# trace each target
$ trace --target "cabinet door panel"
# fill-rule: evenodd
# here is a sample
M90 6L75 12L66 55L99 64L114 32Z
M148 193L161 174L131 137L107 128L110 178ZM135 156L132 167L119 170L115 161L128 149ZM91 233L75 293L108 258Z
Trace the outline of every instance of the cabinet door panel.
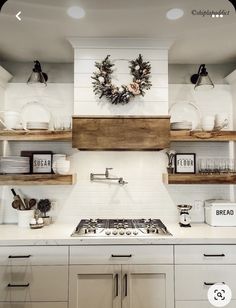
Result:
M175 281L176 285L175 288L176 296L176 300L185 300L194 301L207 300L207 294L209 287L208 285L205 285L205 283L219 283L223 282L227 284L231 288L232 292L233 299L236 299L236 279L235 281L236 273L236 266L234 265L176 265L175 270Z
M173 266L149 265L133 265L128 266L122 266L122 307L125 308L173 308L174 306Z
M213 306L207 301L177 301L176 304L176 308L213 308ZM235 308L236 306L236 301L230 301L232 302L227 305L227 308Z
M0 308L67 308L67 302L32 302L28 303L24 302L4 302L0 303Z
M69 296L69 308L121 308L121 285L120 285L121 267L119 266L106 265L100 266L92 265L88 266L85 265L81 266L71 266L70 269Z
M11 301L23 302L40 301L67 301L68 277L68 266L31 266L26 267L24 266L0 266L0 301L4 302Z

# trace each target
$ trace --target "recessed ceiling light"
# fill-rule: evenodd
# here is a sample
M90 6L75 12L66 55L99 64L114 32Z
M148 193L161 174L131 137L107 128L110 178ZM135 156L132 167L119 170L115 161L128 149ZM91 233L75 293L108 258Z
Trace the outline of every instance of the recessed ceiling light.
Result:
M173 9L168 10L166 14L167 19L172 20L176 20L182 18L184 14L184 11L181 9L177 8L173 8Z
M71 6L73 7L69 7L67 10L67 14L72 18L76 19L80 19L84 17L85 16L85 12L84 9L78 6Z

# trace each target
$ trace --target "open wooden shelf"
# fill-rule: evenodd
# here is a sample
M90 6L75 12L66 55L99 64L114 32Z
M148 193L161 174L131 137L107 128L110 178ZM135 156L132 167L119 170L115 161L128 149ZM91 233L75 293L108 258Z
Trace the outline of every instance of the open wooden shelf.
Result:
M3 174L5 175L0 175L0 185L72 185L76 183L76 174L70 175L47 174L46 174Z
M181 131L171 131L170 136L170 140L173 142L187 141L188 142L221 142L236 141L236 131L226 131L212 132L194 131L190 131L185 130Z
M233 174L183 174L163 174L163 182L166 184L236 184L236 173L232 173Z
M33 130L29 131L23 130L9 130L11 131L4 130L0 130L0 141L65 141L72 142L72 130L64 131L44 130Z

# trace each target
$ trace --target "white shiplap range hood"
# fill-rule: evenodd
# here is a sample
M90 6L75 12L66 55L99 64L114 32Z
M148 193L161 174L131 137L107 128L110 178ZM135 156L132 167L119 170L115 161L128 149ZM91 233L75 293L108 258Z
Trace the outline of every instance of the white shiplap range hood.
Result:
M129 118L132 122L134 117L146 118L155 117L157 122L159 116L166 117L168 122L164 127L164 133L163 137L168 139L169 133L169 125L168 108L168 51L171 44L168 40L124 38L70 38L69 40L74 49L74 118L76 121L73 126L73 146L84 150L84 146L80 144L83 136L82 126L78 125L78 121L88 117L103 118L112 117ZM91 76L96 69L94 65L96 61L101 61L109 54L116 67L113 76L115 85L129 84L132 80L129 68L129 61L137 58L139 54L142 54L143 58L151 63L151 78L152 86L144 97L137 97L132 101L125 105L113 105L104 99L100 99L94 95ZM163 148L163 143L159 144L160 132L152 131L152 127L150 127L150 135L156 134L157 138L149 149L146 145L142 146L142 140L140 139L138 148L129 146L131 141L127 139L127 143L124 147L124 141L121 146L116 148L112 147L108 149L134 150L157 149ZM105 147L99 143L101 136L95 136L93 131L93 138L95 138L98 146L92 149L105 150ZM109 143L110 134L106 134L107 130L103 130L103 140L107 138L105 144ZM117 130L113 130L112 134L114 143ZM92 123L91 130L95 130L93 123L91 121L88 125ZM97 119L98 126L102 125ZM118 143L120 139L118 135L117 138ZM89 129L87 125L87 134Z

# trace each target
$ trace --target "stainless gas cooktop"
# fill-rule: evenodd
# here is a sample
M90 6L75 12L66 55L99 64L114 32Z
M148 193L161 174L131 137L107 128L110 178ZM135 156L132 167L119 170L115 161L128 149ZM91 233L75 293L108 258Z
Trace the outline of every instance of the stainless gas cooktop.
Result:
M91 237L98 237L102 236L107 237L156 237L166 235L171 235L171 234L161 220L157 219L95 219L97 220L89 219L84 219L80 221L72 235L72 236Z

